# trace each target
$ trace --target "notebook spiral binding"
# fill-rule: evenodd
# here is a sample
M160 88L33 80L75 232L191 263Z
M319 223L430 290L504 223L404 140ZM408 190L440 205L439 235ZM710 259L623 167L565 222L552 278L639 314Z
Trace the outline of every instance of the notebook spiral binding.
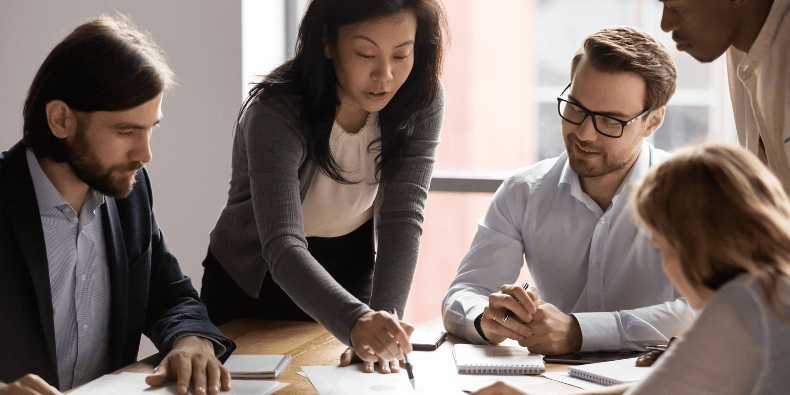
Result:
M471 366L465 367L459 369L459 373L472 374L509 374L513 375L536 374L543 373L545 370L537 366L526 365L522 366L504 367L499 367L492 365L475 365Z
M621 382L611 380L603 378L598 376L580 372L576 371L573 375L577 377L585 380L590 381L607 386L611 386L621 384Z

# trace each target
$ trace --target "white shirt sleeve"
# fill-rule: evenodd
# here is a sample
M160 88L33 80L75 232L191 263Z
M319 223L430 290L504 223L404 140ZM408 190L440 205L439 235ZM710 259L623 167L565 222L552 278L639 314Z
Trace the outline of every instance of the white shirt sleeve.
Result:
M709 300L708 304L693 327L658 360L654 373L629 391L627 395L671 394L740 394L751 393L760 367L759 348L757 341L749 331L743 317L723 298L713 297Z
M512 283L517 279L524 262L524 246L520 232L520 221L511 214L511 209L516 214L523 213L527 198L509 199L507 195L511 184L511 179L505 181L495 194L486 214L478 223L478 229L469 251L460 264L456 277L452 283L443 301L442 312L444 326L448 331L473 343L482 344L487 343L476 330L474 324L475 318L480 315L488 304L489 295L498 291L502 285ZM509 207L508 200L515 201L514 205L520 207Z
M583 336L583 342L581 351L592 351L626 349L637 350L643 350L645 346L666 343L671 337L680 335L695 320L695 314L685 297L678 296L675 300L647 307L613 312L597 312L577 313L571 314L578 320Z

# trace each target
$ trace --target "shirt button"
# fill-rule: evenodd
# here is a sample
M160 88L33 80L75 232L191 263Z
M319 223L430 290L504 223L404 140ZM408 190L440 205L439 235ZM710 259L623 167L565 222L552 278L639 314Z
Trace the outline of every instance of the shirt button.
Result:
M599 221L600 224L604 224L605 222L605 217L601 217Z
M81 277L81 278L84 282L86 280L86 276L84 273Z
M83 328L86 332L88 328L88 326L86 324L84 326L83 324Z

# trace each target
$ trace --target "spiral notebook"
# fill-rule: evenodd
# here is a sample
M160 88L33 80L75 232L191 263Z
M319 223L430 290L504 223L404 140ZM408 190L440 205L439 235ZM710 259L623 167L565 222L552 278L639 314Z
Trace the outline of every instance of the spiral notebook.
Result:
M545 366L541 355L528 352L526 348L518 346L501 346L456 344L453 349L453 353L458 373L475 374L539 374L545 372Z
M568 367L568 372L571 376L609 386L631 382L640 381L647 377L653 371L653 367L639 367L635 365L636 358L630 358L621 360Z

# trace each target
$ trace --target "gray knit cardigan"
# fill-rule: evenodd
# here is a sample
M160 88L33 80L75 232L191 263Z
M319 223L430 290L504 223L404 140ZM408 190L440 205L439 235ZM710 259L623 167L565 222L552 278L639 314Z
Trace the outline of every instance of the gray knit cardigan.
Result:
M210 237L210 249L224 269L249 296L258 298L265 273L269 271L273 279L296 304L346 345L351 345L350 333L358 318L372 310L397 311L402 316L412 282L418 256L424 209L437 150L444 109L444 94L443 89L438 98L424 111L406 151L399 171L386 181L380 183L374 205L374 219L377 249L370 306L365 305L339 285L308 252L300 209L316 169L315 163L307 158L305 133L306 121L301 114L300 97L284 95L254 100L245 111L235 132L232 156L232 173L227 202Z

